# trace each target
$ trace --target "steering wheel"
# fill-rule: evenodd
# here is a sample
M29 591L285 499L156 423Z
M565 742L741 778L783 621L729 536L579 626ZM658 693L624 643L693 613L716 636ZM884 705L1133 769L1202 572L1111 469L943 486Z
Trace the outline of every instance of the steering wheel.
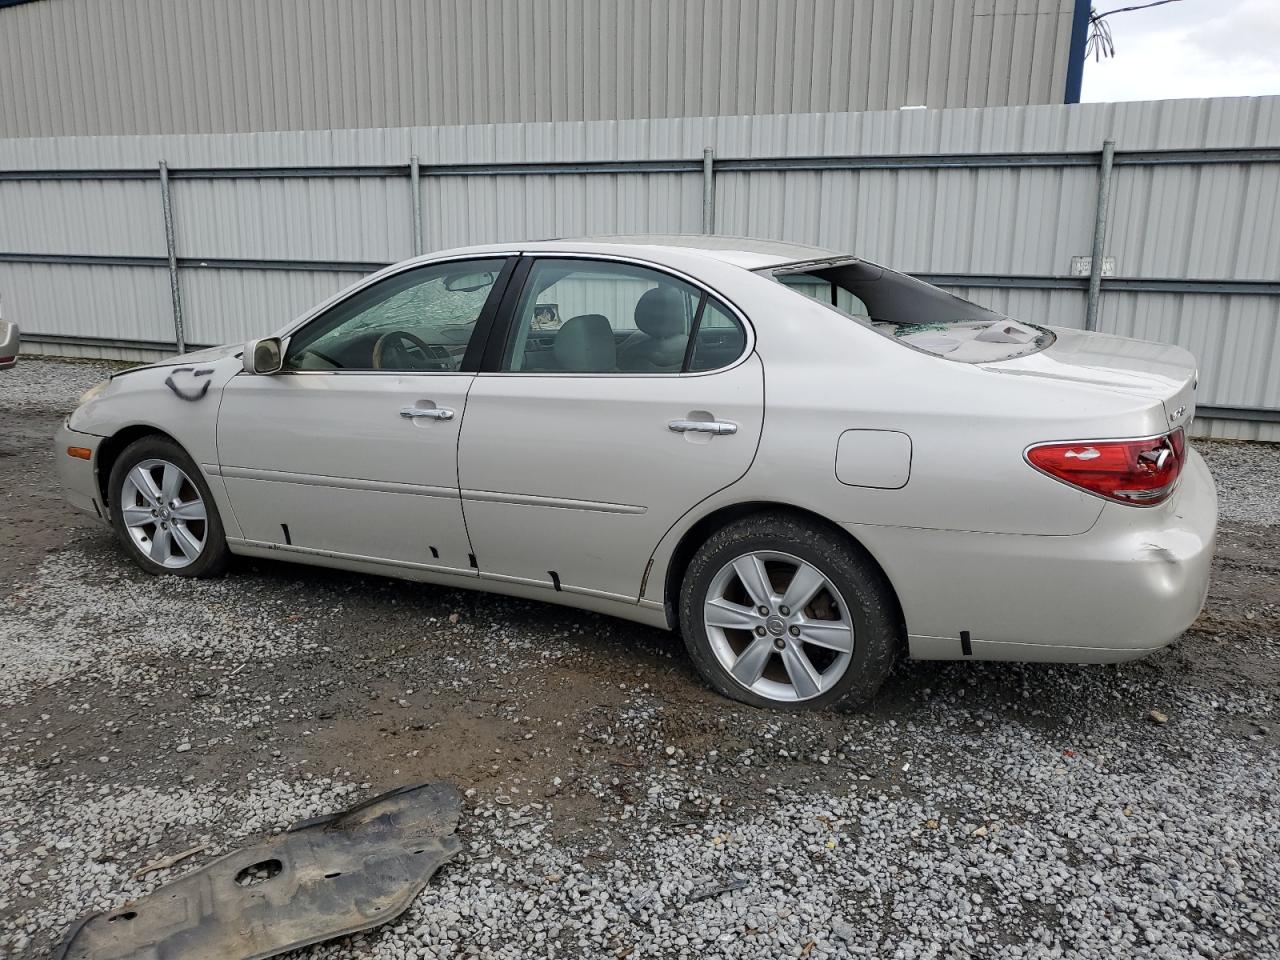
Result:
M426 369L432 354L431 347L419 337L407 331L397 330L383 334L378 338L373 347L371 363L373 369ZM412 355L409 348L417 348L422 358L416 364L409 359Z

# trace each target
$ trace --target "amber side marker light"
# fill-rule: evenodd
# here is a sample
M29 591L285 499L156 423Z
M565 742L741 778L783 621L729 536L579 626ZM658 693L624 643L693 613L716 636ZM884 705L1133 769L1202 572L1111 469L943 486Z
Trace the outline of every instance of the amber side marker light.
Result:
M90 460L92 456L92 451L88 448L72 446L67 448L67 453L70 457L86 460Z

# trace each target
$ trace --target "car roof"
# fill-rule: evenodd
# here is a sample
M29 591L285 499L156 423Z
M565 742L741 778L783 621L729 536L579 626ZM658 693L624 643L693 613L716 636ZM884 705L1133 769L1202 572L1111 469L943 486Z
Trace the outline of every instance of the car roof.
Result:
M800 261L808 261L849 256L839 252L816 247L782 241L712 235L653 234L649 235L620 235L526 241L497 245L493 244L450 251L451 255L519 250L528 253L610 253L660 261L670 256L698 256L752 270Z

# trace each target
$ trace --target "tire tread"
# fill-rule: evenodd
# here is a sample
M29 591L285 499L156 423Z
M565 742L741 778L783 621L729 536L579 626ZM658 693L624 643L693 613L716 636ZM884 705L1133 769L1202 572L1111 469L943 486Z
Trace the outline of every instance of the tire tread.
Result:
M207 482L195 461L173 440L158 434L152 434L133 441L122 451L113 464L108 483L110 502L108 510L114 533L130 558L144 571L153 575L173 575L194 578L211 578L219 576L224 572L230 557L220 516ZM139 462L148 459L166 459L180 466L198 488L205 502L208 527L205 552L196 562L184 568L170 569L155 563L143 556L126 532L121 515L120 492L125 475Z
M755 706L794 711L857 706L871 699L891 672L903 648L896 594L879 568L851 539L805 517L781 511L754 514L731 522L712 534L694 555L682 579L678 610L680 626L690 656L700 673L720 694ZM700 615L705 588L729 551L743 553L766 549L809 554L805 559L816 558L824 573L843 582L837 584L849 605L858 607L849 613L862 621L855 638L855 659L847 673L831 690L811 700L798 703L772 701L743 688L730 678L711 650Z

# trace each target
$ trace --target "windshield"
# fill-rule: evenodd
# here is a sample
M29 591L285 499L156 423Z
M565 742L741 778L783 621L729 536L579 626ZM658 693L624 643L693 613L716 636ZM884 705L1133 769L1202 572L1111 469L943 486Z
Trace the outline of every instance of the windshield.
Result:
M859 259L840 259L791 264L760 271L793 290L906 345L955 360L982 362L1019 356L1038 351L1053 342L1053 334L1047 329L1018 321L914 278Z

